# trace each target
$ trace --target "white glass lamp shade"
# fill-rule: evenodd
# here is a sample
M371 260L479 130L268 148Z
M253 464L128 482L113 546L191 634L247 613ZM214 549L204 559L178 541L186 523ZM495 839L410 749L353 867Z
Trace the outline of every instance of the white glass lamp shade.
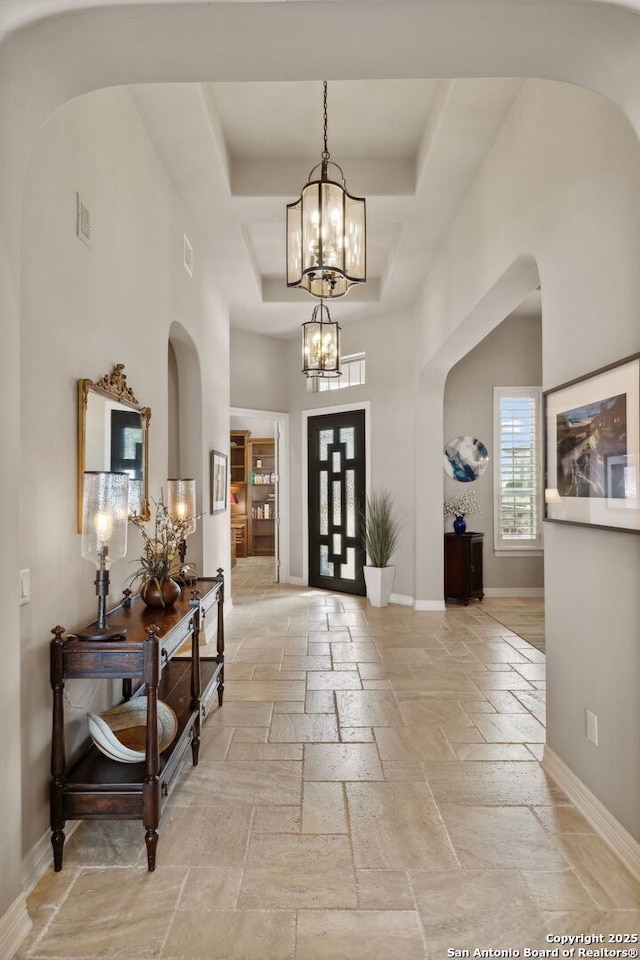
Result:
M84 473L83 494L83 523L81 547L81 555L99 567L109 568L111 561L126 556L129 506L129 494L128 490L129 478L126 473L119 473L96 471Z
M312 320L302 324L302 372L309 377L321 377L330 378L340 376L340 327L336 322L332 321L327 307L322 303L314 308Z
M345 295L353 284L366 282L366 225L365 200L348 194L344 184L326 179L326 164L323 164L323 175L321 180L311 180L306 184L298 201L287 205L287 287L300 287L319 299L335 299Z
M196 532L196 483L194 479L171 478L167 480L168 494L167 508L171 517L176 522L188 521L184 529L184 537Z

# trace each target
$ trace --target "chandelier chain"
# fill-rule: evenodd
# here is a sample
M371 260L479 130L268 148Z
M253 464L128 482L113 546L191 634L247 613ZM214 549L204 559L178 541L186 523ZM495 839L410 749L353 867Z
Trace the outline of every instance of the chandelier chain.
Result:
M330 158L330 154L328 150L328 124L327 101L327 83L326 79L323 83L323 108L324 130L324 149L322 154L322 158L326 163Z

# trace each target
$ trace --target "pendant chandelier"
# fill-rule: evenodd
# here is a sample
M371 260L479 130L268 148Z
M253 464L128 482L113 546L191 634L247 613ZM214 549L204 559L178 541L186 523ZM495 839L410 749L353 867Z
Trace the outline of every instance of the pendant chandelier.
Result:
M300 287L319 299L334 299L344 296L352 285L366 281L366 236L365 199L352 196L347 191L343 172L339 165L331 160L327 145L327 82L324 80L324 146L321 162L313 168L298 200L287 205L287 287ZM339 174L339 180L329 179L329 166L336 168ZM319 168L321 177L312 180Z
M303 366L302 371L309 378L321 377L328 378L341 376L340 365L340 328L337 322L332 320L328 309L322 300L314 308L311 320L302 324L302 356Z

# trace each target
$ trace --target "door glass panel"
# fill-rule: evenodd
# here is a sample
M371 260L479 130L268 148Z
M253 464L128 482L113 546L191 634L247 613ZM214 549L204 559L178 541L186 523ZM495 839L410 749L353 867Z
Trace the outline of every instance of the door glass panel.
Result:
M347 427L345 428L341 428L340 433L340 442L346 445L345 455L347 459L353 459L355 456L355 432L354 427Z
M333 486L333 525L340 526L342 522L341 497L341 485L340 481L333 481L332 488Z
M346 579L352 580L355 579L356 574L355 565L356 552L354 547L347 547L346 554L346 562L341 565L341 576Z
M345 472L345 517L346 535L349 537L355 537L356 502L355 504L355 473L352 469Z
M333 552L336 557L340 557L342 553L342 536L339 534L334 534L333 539Z
M319 505L320 527L320 535L328 535L328 476L326 470L321 470L319 476Z
M333 464L332 468L334 473L339 473L341 469L341 455L340 451L334 451L332 458L332 462Z
M328 560L328 545L320 545L320 549L319 553L320 557L320 572L322 576L333 576L334 572L334 564Z
M333 436L333 430L321 430L319 434L319 457L321 461L326 461L328 458L328 445L332 442Z

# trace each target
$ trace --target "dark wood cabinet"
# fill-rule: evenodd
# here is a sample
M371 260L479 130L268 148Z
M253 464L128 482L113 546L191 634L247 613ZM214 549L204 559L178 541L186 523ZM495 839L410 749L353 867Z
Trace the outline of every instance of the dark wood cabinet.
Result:
M55 871L62 867L66 820L101 819L139 819L144 825L149 870L154 870L162 798L166 796L189 746L194 766L198 763L201 724L215 691L222 707L224 684L224 581L221 570L215 578L199 578L194 584L183 586L180 597L172 607L151 609L138 596L111 610L107 621L127 630L123 640L86 641L60 627L54 628L51 644L51 684L53 691L53 723L50 798L52 841ZM124 701L137 696L147 697L145 749L145 760L137 763L123 763L103 755L89 738L77 757L67 764L65 741L64 696L65 680L79 678L122 680ZM174 740L161 754L158 749L157 700L166 702L176 714L178 728ZM200 656L200 638L205 619L217 607L217 631L216 656Z
M444 591L445 599L454 599L463 601L466 606L471 598L483 599L483 533L466 532L462 534L446 533L444 540Z

